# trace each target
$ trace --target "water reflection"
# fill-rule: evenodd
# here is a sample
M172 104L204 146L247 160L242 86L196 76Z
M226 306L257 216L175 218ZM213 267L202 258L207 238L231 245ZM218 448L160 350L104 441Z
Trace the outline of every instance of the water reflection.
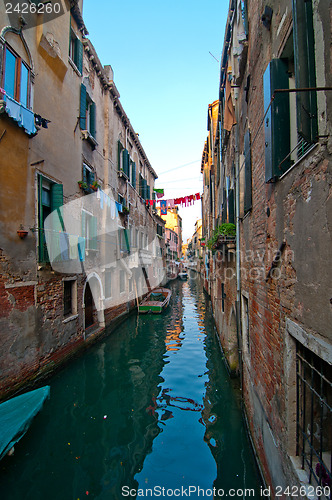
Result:
M214 325L208 302L197 283L191 280L172 283L173 295L171 304L163 315L131 316L105 340L74 361L50 380L51 397L16 450L14 457L6 457L0 464L0 498L6 500L82 499L87 497L102 500L122 499L122 486L138 489L158 484L170 488L194 484L203 488L219 487L226 488L258 486L258 480L243 426L236 390L229 380L214 333Z

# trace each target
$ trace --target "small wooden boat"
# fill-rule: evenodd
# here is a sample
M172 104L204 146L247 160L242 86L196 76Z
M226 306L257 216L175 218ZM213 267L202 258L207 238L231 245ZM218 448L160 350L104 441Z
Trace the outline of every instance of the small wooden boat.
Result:
M171 290L164 288L158 288L151 291L139 305L139 313L147 313L151 312L157 314L162 312L168 305L172 294Z
M12 454L14 445L22 438L27 431L34 417L41 409L46 399L49 398L50 392L50 386L45 386L15 397L7 401L0 404L0 459L2 459L7 453Z
M178 274L178 278L184 281L185 280L187 280L188 276L187 272L183 271Z

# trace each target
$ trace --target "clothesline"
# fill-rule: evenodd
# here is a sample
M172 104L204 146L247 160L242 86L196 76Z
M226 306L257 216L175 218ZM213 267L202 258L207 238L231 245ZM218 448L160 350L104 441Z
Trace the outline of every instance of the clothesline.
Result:
M199 201L201 198L200 192L192 195L171 199L161 200L160 199L156 200L146 200L146 205L150 205L152 206L156 203L160 203L161 213L161 215L166 215L167 213L167 209L171 209L174 208L179 205L187 207L192 205L195 201Z

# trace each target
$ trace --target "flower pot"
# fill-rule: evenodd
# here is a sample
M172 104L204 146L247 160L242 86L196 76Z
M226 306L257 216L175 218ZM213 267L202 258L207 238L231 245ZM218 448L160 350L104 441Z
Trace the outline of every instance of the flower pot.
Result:
M21 230L17 230L17 233L20 238L23 239L28 235L28 231L26 230L19 229Z

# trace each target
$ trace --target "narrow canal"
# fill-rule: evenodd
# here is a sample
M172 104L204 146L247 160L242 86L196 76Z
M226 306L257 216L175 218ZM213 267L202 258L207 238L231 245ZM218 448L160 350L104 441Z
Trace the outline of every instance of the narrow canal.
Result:
M14 457L5 457L0 464L0 500L81 500L85 499L114 500L129 498L138 490L138 496L149 495L152 488L155 497L177 496L195 498L207 497L213 487L224 490L229 497L229 490L255 489L255 498L259 498L260 482L242 419L238 389L235 382L230 380L221 355L209 302L202 290L202 284L197 277L186 282L174 281L170 286L173 293L170 305L163 315L131 316L107 338L73 361L50 380L51 396L23 439L17 444ZM245 498L245 494L237 490L235 498Z

